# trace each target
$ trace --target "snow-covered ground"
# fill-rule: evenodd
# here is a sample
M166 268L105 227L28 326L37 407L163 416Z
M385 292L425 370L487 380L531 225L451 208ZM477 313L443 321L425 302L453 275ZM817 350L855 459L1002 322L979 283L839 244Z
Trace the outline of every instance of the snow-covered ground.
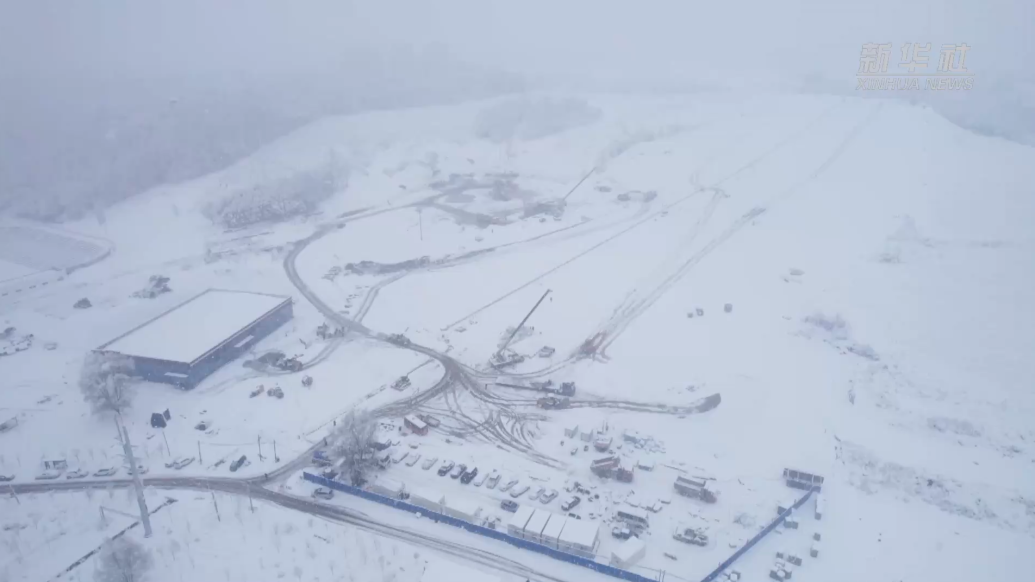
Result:
M151 515L152 538L145 538L139 525L127 531L126 537L142 545L152 556L153 568L146 573L149 581L286 579L361 582L367 580L419 582L428 565L454 567L458 558L377 535L351 526L242 497L187 491L148 490L146 497L151 510L171 499L176 500ZM98 492L34 494L0 500L2 511L0 541L4 551L0 563L0 578L11 582L54 579L91 581L99 562L96 554L62 575L66 568L136 521L124 514L133 511L136 503L129 490ZM516 577L496 574L502 582L515 581ZM479 572L479 566L466 563L461 566Z
M511 127L499 101L320 120L214 175L143 194L68 229L112 243L110 258L1 305L0 326L35 335L33 348L0 359L0 373L14 389L0 392L0 422L15 415L20 424L0 437L0 470L30 481L42 457L65 457L92 470L112 461L112 421L89 414L75 385L83 354L209 287L293 296L296 317L256 347L254 356L276 348L311 363L312 388L301 387L302 373L270 377L233 362L189 392L141 384L127 423L135 445L157 473L169 455L204 457L177 474L230 476L216 461L248 454L250 477L271 471L319 442L351 407L374 408L434 387L445 371L427 356L352 334L339 344L316 338L315 327L326 320L287 278L284 261L295 244L328 225L340 226L310 241L294 262L299 276L321 301L376 333L398 333L464 364L484 391L458 386L420 407L443 422L427 436L400 435L409 451L512 474L562 493L576 480L601 495L577 511L602 523L602 561L617 544L609 535L612 512L623 504L673 498L652 519L646 556L633 570L697 580L775 516L776 504L794 495L779 479L784 466L824 475L827 510L822 522L803 517L799 531L780 529L735 566L748 577L765 578L776 550L807 548L812 531L822 532L824 553L795 570L795 580L891 580L1008 578L1035 565L1023 549L1035 538L1034 394L1035 310L1029 299L1034 281L1035 149L962 131L922 106L825 96L693 97L586 97L587 115ZM321 204L319 213L230 232L204 217L208 199L325 164L331 154L348 165L347 187ZM606 428L624 462L654 461L654 472L638 471L631 485L601 480L587 470L597 452L574 447L564 427ZM402 464L387 473L410 486L438 486L446 496L475 497L501 516L500 495ZM533 393L495 386L497 376L510 383L575 381L575 408L553 411L535 409ZM548 289L549 294L510 346L528 359L499 375L487 366L499 343ZM719 501L709 506L672 495L672 481L683 471L712 477ZM703 549L671 540L671 530L683 523L707 528L712 541ZM155 274L169 276L173 292L147 300L129 297ZM618 444L627 429L660 442L653 452ZM147 426L150 413L168 408L174 417L163 435ZM285 399L248 396L259 385L283 387ZM385 387L408 372L413 385L400 393ZM446 527L441 534L461 543L473 536ZM543 345L557 348L551 357L534 356ZM193 430L200 419L213 422L208 432ZM91 309L71 307L87 296Z

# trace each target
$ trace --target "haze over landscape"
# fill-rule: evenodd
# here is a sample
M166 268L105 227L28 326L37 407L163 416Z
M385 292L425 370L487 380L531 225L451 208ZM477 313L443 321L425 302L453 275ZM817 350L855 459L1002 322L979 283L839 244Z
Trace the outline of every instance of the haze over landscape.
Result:
M1035 305L1035 76L1034 5L1028 2L765 2L414 0L13 2L0 2L0 580L382 580L395 582L666 580L928 581L1016 579L1035 566L1035 392Z

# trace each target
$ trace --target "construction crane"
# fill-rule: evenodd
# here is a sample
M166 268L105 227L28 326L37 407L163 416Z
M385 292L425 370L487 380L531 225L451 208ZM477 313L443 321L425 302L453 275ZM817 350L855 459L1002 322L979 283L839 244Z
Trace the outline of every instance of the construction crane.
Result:
M497 354L501 354L509 345L518 332L551 291L549 288L544 293L528 313L515 328L501 348L497 352Z

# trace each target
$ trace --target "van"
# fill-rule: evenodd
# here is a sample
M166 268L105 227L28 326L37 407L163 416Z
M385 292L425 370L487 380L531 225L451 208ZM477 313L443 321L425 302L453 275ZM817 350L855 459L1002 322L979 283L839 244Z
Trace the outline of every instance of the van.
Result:
M331 489L324 487L319 487L313 491L313 498L319 498L327 500L332 499L334 494Z

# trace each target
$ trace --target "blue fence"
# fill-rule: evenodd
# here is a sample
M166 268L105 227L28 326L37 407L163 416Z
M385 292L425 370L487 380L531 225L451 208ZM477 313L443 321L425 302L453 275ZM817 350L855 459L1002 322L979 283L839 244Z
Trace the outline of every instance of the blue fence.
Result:
M414 513L419 513L433 520L464 529L468 531L505 542L509 544L599 572L614 577L632 582L655 582L654 579L598 562L592 559L575 555L536 543L511 536L503 531L488 528L405 502L380 495L336 481L331 480L303 471L304 479L319 485L360 497L379 503Z
M783 512L772 522L763 529L729 557L700 582L712 582L724 571L728 568L766 536L786 520L787 517L794 511L799 508L811 497L813 490L809 490L789 508Z
M436 521L448 524L478 534L505 542L509 544L599 572L614 577L632 582L657 582L654 579L598 562L592 559L575 555L533 542L511 536L503 531L492 529L408 503L402 500L394 499L303 471L304 479L322 486L413 513L419 513ZM805 503L811 496L814 491L810 490L801 498L717 567L714 571L704 578L701 582L713 582L717 577L778 526L795 510Z

